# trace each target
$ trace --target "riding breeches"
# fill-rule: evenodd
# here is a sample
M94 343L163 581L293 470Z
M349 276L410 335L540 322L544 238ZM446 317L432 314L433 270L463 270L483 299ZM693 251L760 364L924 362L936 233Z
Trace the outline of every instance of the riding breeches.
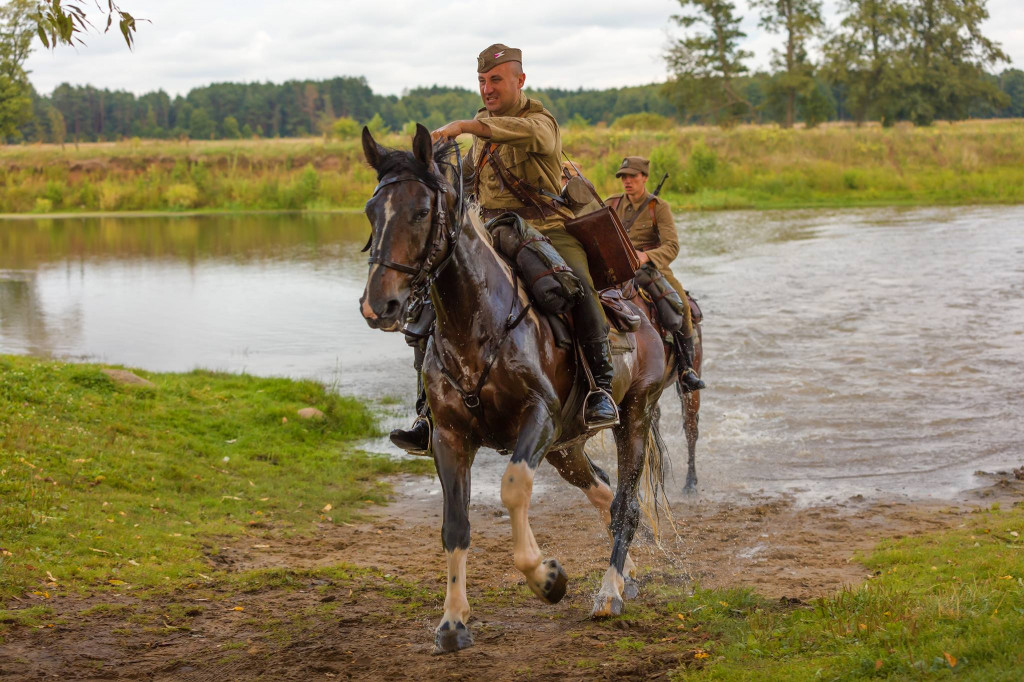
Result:
M577 339L581 344L603 342L607 340L609 327L590 273L587 255L580 242L563 228L546 230L544 234L584 286L585 295L581 302L577 304L573 311Z

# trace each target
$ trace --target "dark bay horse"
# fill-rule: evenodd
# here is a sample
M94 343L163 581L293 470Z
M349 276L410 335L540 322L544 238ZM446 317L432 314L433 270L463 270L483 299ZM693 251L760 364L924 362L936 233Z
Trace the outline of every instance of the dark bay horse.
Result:
M378 185L365 210L372 227L368 281L359 305L370 327L398 332L411 302L429 294L437 317L422 371L434 424L430 446L443 491L442 543L447 557L448 576L443 618L435 632L435 652L455 651L473 644L466 624L470 610L466 590L471 465L478 448L485 446L512 453L501 481L501 498L511 519L514 564L536 596L552 604L566 593L567 577L558 561L543 554L527 520L534 475L542 460L547 459L565 479L582 490L608 526L612 541L610 561L591 614L598 618L621 613L623 593L634 566L627 554L640 518L638 487L645 465L659 473L663 466L660 439L652 436L652 421L662 389L671 382L675 371L658 333L646 318L635 335L635 350L615 357L614 398L620 409L621 423L612 429L617 449L617 488L614 495L603 473L582 452L586 434L578 431L576 417L566 412L579 371L573 352L557 345L547 318L534 311L509 267L493 248L491 239L463 199L461 171L453 160L455 142L432 144L429 132L418 124L412 152L384 149L364 127L362 149L378 177Z

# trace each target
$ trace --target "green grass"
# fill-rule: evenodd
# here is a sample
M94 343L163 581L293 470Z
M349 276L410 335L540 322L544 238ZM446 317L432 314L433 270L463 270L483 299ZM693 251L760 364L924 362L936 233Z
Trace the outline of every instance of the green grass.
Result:
M216 553L221 536L307 533L317 524L347 521L362 506L384 503L390 488L379 476L400 471L430 471L427 461L401 462L355 450L354 441L377 433L374 417L359 401L331 393L315 382L260 378L200 371L184 374L138 373L154 382L155 389L116 385L96 367L0 355L0 602L29 590L42 594L73 590L124 590L186 583L211 570L203 553ZM296 409L315 405L327 415L320 422L298 419Z
M1024 662L1024 568L1024 508L1019 505L1011 511L980 511L962 529L887 542L861 559L876 575L864 584L800 608L788 608L742 593L724 595L698 590L695 599L704 609L688 608L695 620L714 636L705 648L710 655L705 673L679 672L681 679L708 677L721 680L909 679L1019 680Z
M998 203L1024 203L1024 119L938 123L929 127L828 124L812 129L782 129L774 125L746 125L728 129L694 126L652 130L598 127L573 127L563 130L563 146L605 196L622 190L614 176L623 156L638 154L652 159L652 189L665 171L671 176L663 193L676 210ZM58 146L54 145L0 146L0 213L127 211L212 211L361 209L377 180L363 160L359 138L344 139L233 140L180 142L155 140ZM385 144L408 148L411 140L392 133L381 140Z

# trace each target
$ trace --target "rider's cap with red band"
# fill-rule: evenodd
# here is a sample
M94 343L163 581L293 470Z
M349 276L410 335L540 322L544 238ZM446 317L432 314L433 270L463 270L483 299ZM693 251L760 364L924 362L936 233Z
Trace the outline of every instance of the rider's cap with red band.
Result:
M485 73L502 63L514 61L522 64L522 53L520 49L512 48L502 44L494 44L482 51L478 56L478 73Z

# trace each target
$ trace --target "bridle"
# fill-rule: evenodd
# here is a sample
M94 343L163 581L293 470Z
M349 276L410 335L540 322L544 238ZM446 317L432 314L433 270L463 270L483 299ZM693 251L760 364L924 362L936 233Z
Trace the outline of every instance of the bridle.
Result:
M453 259L465 214L464 183L460 149L456 143L456 171L458 178L456 221L449 222L442 197L448 192L446 186L442 183L435 192L434 203L437 210L432 217L431 230L429 238L430 247L426 257L419 263L414 265L392 262L382 251L380 244L372 251L373 232L363 251L371 250L368 262L413 276L406 320L413 321L418 318L434 284ZM527 315L533 304L527 303L516 314L516 306L519 301L519 280L510 263L506 263L514 289L510 308L502 329L502 336L492 346L485 359L484 367L473 389L465 390L439 358L441 374L461 397L466 407L481 419L480 393L498 356L500 350L511 333ZM373 196L389 185L412 181L427 185L423 179L411 173L403 173L393 177L380 180L374 191ZM440 254L447 242L447 251L442 258Z
M378 243L376 248L372 250L374 235L372 231L366 246L361 251L370 251L368 263L414 276L409 285L411 290L407 319L417 317L429 294L431 287L453 259L465 212L464 187L460 147L455 143L456 162L455 167L458 178L458 193L456 199L456 219L449 222L444 199L449 189L443 181L434 192L430 232L428 237L429 249L425 258L417 264L394 263L383 251L383 245ZM405 182L416 182L430 187L424 179L414 174L406 172L380 180L373 193L374 198L384 187ZM447 244L447 250L441 256Z

